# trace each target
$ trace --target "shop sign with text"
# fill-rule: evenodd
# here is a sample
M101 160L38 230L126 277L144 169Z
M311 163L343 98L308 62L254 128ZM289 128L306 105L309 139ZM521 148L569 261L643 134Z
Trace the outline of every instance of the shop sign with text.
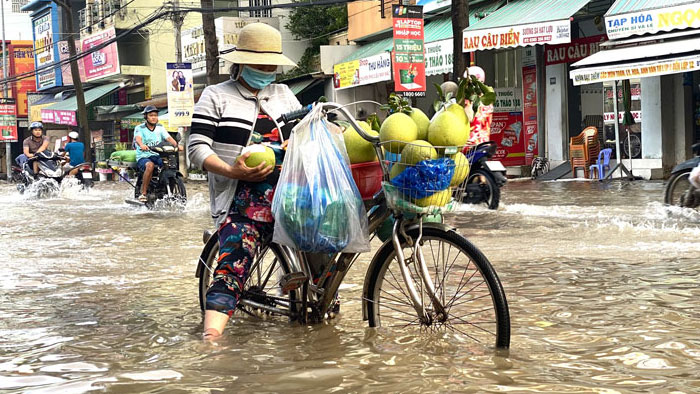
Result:
M56 22L53 9L51 11L37 18L33 19L34 45L34 60L36 69L53 63L57 58L54 47L54 41L57 31ZM48 68L50 69L38 72L36 76L36 86L38 90L50 88L56 86L60 86L60 77L57 77L56 68Z
M604 120L604 124L614 124L615 122L614 116L614 112L606 112L603 114ZM635 121L635 123L641 123L642 119L642 112L640 111L631 111L631 115L632 114ZM622 123L624 115L624 111L620 112L619 111L618 122Z
M522 135L523 121L521 112L494 112L492 119L490 134L490 140L496 142L498 146L492 160L500 160L504 166L516 166L525 165L525 150L524 139Z
M17 111L15 99L9 98L0 98L0 142L14 142L18 141L18 132L16 111Z
M571 39L571 24L569 20L563 20L504 27L486 29L468 30L464 30L463 35L463 52L469 52L505 48L529 46L541 44L549 44L549 45L570 43Z
M41 109L41 116L42 122L62 125L77 126L76 112L68 110L63 110Z
M166 63L166 79L168 112L168 122L171 127L190 127L194 109L194 99L193 78L192 65L188 63Z
M425 72L427 76L451 73L453 68L453 40L450 39L426 43L425 46Z
M574 85L579 85L633 78L649 77L695 71L700 70L700 55L696 55L687 57L639 63L625 64L600 68L587 68L571 71L570 75Z
M397 93L406 97L423 97L426 93L426 73L424 39L424 24L422 6L415 6L392 5L393 23L393 36L394 48L393 52L394 82L394 88Z
M494 112L498 113L511 112L518 112L522 111L522 91L518 88L498 88L494 90L496 95L496 99L494 103Z
M583 59L600 51L600 44L606 41L607 37L603 35L594 36L575 40L568 44L554 45L547 45L545 48L545 65L551 65L563 63L572 63Z
M523 127L524 131L523 135L525 146L525 165L531 163L534 157L538 155L538 113L537 108L538 104L537 99L537 79L536 66L530 66L522 68L523 92Z
M688 4L678 6L661 8L653 10L622 14L605 17L605 23L607 34L610 39L616 39L628 37L633 35L650 34L666 31L694 28L695 29L700 28L700 3L693 2Z
M15 75L19 75L32 72L34 69L34 52L32 46L19 46L11 45L12 49L12 68ZM34 77L27 77L13 83L13 96L16 98L17 112L18 117L28 117L28 110L27 93L36 90L36 81Z
M334 67L334 88L339 89L376 83L391 80L391 56L387 51L380 54L358 60L337 64Z
M120 73L120 66L116 41L103 48L97 50L82 58L83 65L85 76L87 81L91 81ZM101 31L82 39L81 48L82 52L87 52L96 47L116 37L115 27Z

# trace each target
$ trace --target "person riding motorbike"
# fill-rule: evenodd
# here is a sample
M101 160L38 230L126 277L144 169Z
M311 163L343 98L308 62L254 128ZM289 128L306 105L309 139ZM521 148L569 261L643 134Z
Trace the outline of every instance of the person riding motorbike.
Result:
M82 142L78 141L80 135L75 131L71 131L68 135L69 142L65 145L64 150L67 156L66 157L70 161L64 165L64 173L73 176L77 175L79 168L77 166L85 162L84 155L85 146Z
M181 150L174 138L171 137L162 125L158 123L158 110L155 106L149 105L144 108L143 113L145 122L137 126L134 131L134 143L136 150L137 168L143 173L143 177L141 187L141 193L138 199L144 203L148 201L147 194L149 185L155 169L155 166L162 167L164 163L158 153L151 151L151 148L159 145L166 141L175 147Z
M263 23L253 23L245 26L240 32L236 49L220 56L233 64L229 80L206 88L195 107L188 147L191 162L209 172L209 183L211 212L219 231L220 256L211 286L207 292L204 322L204 338L211 339L221 335L229 318L233 314L259 245L271 239L273 227L271 208L272 198L279 172L263 163L254 168L247 167L244 162L250 153L239 156L242 149L252 141L259 140L264 143L281 143L289 133L290 125L281 124L281 115L301 108L301 104L287 86L274 83L277 68L284 65L293 66L293 62L282 54L282 43L280 31Z
M32 122L29 126L30 136L23 140L23 154L20 154L16 159L16 163L22 168L27 161L33 158L37 153L47 150L49 143L49 139L43 135L44 127L42 122ZM32 164L33 175L36 177L39 170L39 164L37 160L34 160Z

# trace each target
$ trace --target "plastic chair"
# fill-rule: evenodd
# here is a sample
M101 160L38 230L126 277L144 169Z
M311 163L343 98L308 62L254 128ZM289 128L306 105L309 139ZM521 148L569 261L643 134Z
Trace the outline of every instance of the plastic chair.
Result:
M601 150L598 156L596 163L590 166L590 175L592 179L594 177L593 173L595 169L597 172L599 180L603 180L605 177L605 172L611 168L609 166L612 149L607 148L602 150Z
M576 168L582 167L584 171L584 177L589 178L589 168L593 161L593 157L597 157L600 150L600 146L598 142L598 132L596 127L587 127L578 135L570 139L569 150L569 155L573 174L576 175Z

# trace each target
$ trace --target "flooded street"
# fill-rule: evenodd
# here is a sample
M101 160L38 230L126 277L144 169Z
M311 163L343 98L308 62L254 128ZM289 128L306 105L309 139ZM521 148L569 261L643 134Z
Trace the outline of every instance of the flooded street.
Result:
M328 324L305 327L236 316L221 340L209 344L201 341L202 321L197 298L196 261L202 246L202 230L212 227L205 183L188 183L189 202L184 211L166 210L150 211L123 203L131 192L124 183L100 183L88 194L69 188L54 198L38 200L19 195L11 184L0 183L0 350L0 392L230 392L474 392L478 391L557 392L700 392L700 212L663 207L663 183L642 181L633 183L563 182L512 182L503 189L502 207L496 212L468 205L448 219L491 260L503 283L510 307L512 333L510 353L500 355L490 348L456 342L437 334L418 335L371 329L362 321L361 290L370 254L353 266L342 289L341 316Z

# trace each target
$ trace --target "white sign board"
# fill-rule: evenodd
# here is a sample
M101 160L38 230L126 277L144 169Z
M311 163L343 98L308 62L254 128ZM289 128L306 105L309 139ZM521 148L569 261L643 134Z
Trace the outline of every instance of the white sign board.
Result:
M450 39L438 41L425 44L425 60L426 76L443 74L452 72L453 66L453 40Z
M55 61L54 56L53 27L50 12L45 15L33 20L35 60L35 64L37 68L53 63ZM37 89L52 87L56 85L56 72L54 68L37 73Z
M605 21L606 31L609 39L619 39L635 35L650 34L657 33L663 31L668 31L692 28L700 28L700 2L694 2L689 4L677 6L611 16L605 17Z
M494 103L494 112L497 113L518 112L522 111L522 88L498 88L494 90L496 95L496 99Z
M563 44L571 42L571 22L567 19L562 20L503 27L478 29L474 30L463 30L463 51L468 52L506 48L532 46L540 44Z
M686 57L644 62L624 64L597 68L585 68L571 71L570 76L575 86L594 83L634 78L639 78L673 74L696 71L700 70L700 55L695 55Z
M391 55L387 52L383 52L383 53L359 60L359 85L364 85L378 82L391 80L392 76Z

